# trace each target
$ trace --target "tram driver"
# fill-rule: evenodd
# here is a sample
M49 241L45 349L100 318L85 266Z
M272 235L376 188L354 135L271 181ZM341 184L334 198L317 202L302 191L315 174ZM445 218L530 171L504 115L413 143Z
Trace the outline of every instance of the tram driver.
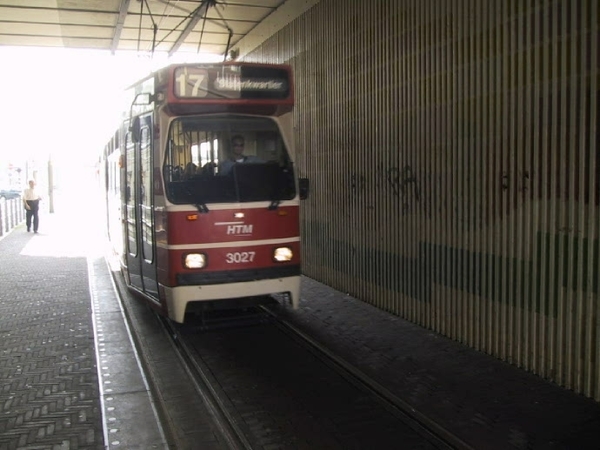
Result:
M248 155L249 156L244 155L244 147L245 141L242 135L236 134L231 140L231 149L229 158L221 163L219 173L221 175L225 175L229 174L236 163L260 163L265 162L256 156Z

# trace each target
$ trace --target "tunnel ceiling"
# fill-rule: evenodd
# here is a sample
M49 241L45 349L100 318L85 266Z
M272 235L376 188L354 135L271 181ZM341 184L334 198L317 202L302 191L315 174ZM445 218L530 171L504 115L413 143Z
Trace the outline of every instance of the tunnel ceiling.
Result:
M25 46L107 50L113 52L121 51L154 52L167 53L171 56L177 53L210 53L224 55L227 50L235 49L239 42L251 33L256 34L263 22L276 18L279 26L285 25L282 21L289 20L291 14L277 14L286 0L200 0L194 1L172 0L0 0L0 46ZM286 7L294 3L302 3L295 0L288 0Z

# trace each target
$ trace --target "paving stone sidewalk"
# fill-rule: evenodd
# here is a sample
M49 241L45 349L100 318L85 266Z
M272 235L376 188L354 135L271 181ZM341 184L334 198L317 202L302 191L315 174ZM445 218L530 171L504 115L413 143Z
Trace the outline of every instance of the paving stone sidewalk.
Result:
M87 272L85 236L61 229L59 220L49 215L42 215L39 234L27 233L22 224L0 240L0 430L0 450L28 448L34 449L104 449L104 443L89 288Z

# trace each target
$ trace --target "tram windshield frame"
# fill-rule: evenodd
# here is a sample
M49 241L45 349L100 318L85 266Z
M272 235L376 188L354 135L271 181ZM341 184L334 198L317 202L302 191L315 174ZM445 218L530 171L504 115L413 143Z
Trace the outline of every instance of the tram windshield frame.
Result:
M293 199L296 195L294 168L277 123L269 118L229 114L217 116L187 116L175 118L170 124L163 170L167 199L174 204L191 204L205 206L214 203L233 203L266 201L275 202ZM236 162L232 159L233 153L232 140L244 142L243 161Z

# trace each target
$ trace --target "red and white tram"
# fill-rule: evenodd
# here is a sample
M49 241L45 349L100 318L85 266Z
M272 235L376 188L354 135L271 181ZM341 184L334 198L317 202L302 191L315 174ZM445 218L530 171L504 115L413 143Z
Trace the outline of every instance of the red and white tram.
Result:
M152 306L176 322L183 322L186 313L220 307L245 305L268 294L289 293L294 307L299 304L300 272L299 201L308 194L308 179L298 179L294 165L292 126L293 92L292 74L289 66L226 62L221 64L179 64L163 68L131 87L131 108L121 127L106 146L102 163L106 188L109 235L120 254L122 271L129 288L141 294ZM243 154L232 143L244 145Z

